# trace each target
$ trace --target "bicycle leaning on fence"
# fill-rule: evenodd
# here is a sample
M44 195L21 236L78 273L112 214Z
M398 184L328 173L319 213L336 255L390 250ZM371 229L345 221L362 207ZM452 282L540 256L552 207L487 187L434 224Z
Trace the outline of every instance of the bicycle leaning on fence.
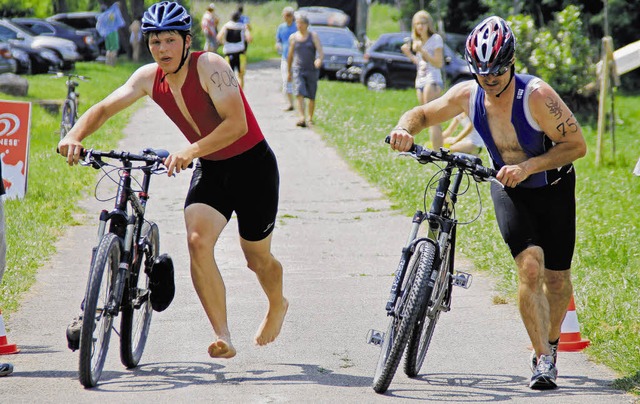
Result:
M470 287L472 279L471 274L454 270L455 245L458 222L455 209L458 198L470 189L469 176L476 181L492 181L500 184L495 177L497 173L494 169L482 166L481 158L463 153L451 153L446 149L435 151L415 145L412 151L399 153L413 158L422 164L442 162L447 163L431 179L426 186L424 196L424 211L418 210L413 216L410 234L404 247L395 274L386 308L389 321L386 332L370 330L367 342L382 347L373 380L373 389L378 393L384 393L389 387L404 352L404 371L408 377L416 377L424 362L440 313L451 310L452 286ZM435 193L428 212L426 211L427 197L435 186ZM463 186L465 178L467 186Z
M76 78L83 81L89 80L89 77L70 73L65 74L59 71L54 77L60 78L66 77L67 94L62 107L62 115L60 127L60 139L64 138L75 124L78 118L79 95L76 90L79 83L73 79Z
M170 154L165 150L145 149L139 155L123 151L112 151L106 152L88 149L83 151L83 165L103 170L105 174L98 182L96 190L103 179L108 178L118 184L115 199L114 210L102 210L99 218L97 246L93 248L88 280L84 297L81 307L82 313L67 329L68 348L80 350L79 361L79 380L86 387L95 387L100 378L108 349L113 321L121 312L120 331L120 356L122 364L128 368L136 367L140 360L147 340L153 310L162 311L172 301L174 292L173 275L173 265L168 254L159 255L160 242L158 225L145 218L151 175L167 173L167 169L162 162ZM106 163L105 159L120 161L117 165ZM136 178L135 171L142 171L142 180ZM112 174L118 172L118 179Z

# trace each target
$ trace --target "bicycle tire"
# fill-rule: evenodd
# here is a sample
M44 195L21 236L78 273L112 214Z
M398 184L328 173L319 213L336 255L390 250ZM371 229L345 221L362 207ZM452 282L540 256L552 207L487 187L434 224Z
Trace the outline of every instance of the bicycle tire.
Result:
M381 394L386 392L394 376L408 341L410 333L414 326L421 305L426 298L424 294L428 280L426 268L430 268L435 256L435 247L429 242L423 242L418 244L408 266L408 271L400 291L400 296L396 304L396 313L401 313L399 317L391 316L374 376L373 387L374 391Z
M114 297L112 292L118 272L121 252L120 241L118 237L111 233L107 233L102 238L97 248L91 267L89 281L85 296L83 318L80 343L79 375L80 381L85 387L92 387L96 386L101 375L109 344L113 319L113 315L105 311L105 307L112 307Z
M446 255L447 258L439 263L435 262L431 264L429 272L429 278L434 280L433 286L427 285L425 293L427 297L427 304L421 310L415 327L410 336L405 356L404 367L405 374L409 377L416 377L422 367L441 312L441 308L436 308L430 318L428 309L431 309L442 288L449 288L449 278L445 275L450 272L451 258L453 250L449 249Z
M60 139L64 138L71 129L75 123L76 110L75 103L68 99L66 99L63 106L62 112L62 116L60 130Z
M159 253L159 228L154 222L145 222L142 227L141 236L143 251L140 251L135 263L135 267L129 280L136 283L135 296L130 295L134 289L126 285L123 301L120 340L120 355L122 364L129 369L137 366L142 356L148 336L153 311L150 300L148 273ZM144 262L146 268L140 270Z

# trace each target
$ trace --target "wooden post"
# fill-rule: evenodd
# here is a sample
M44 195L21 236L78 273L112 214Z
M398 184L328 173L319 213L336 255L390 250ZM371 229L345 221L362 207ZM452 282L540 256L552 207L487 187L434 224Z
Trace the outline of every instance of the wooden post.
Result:
M611 74L610 70L613 57L613 49L612 38L609 36L605 36L602 40L603 45L602 64L602 69L600 73L600 86L599 103L597 129L596 158L596 166L600 166L603 144L602 146L605 127L606 116L605 105L607 92L610 88L610 82Z

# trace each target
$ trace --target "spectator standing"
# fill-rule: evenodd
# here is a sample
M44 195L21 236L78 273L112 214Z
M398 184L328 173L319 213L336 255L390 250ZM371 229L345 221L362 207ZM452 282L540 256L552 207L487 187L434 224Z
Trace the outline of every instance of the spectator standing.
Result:
M215 12L215 3L210 3L202 18L201 25L202 31L205 37L205 41L204 50L211 52L217 52L219 45L217 38L218 30L219 18Z
M106 64L113 66L115 66L120 47L119 42L119 36L118 29L124 26L126 26L119 7L119 2L114 2L109 8L104 10L98 17L97 20L96 28L100 35L105 38L106 58Z
M402 45L402 51L417 67L415 85L418 103L422 105L440 96L444 88L441 70L444 64L444 43L442 37L436 33L433 18L425 10L420 10L413 15L412 22L411 42ZM440 125L430 126L432 148L437 151L443 146L442 135L442 129Z
M297 32L290 36L289 41L288 66L288 79L293 81L293 91L296 96L300 118L296 125L300 127L306 127L313 124L313 118L315 107L315 99L320 68L324 57L322 47L316 32L309 31L309 19L304 15L301 14L296 17L296 22ZM309 99L306 107L305 105L305 99Z
M284 22L278 26L276 34L276 47L277 51L281 56L281 73L283 85L282 90L288 101L288 106L284 111L293 111L294 107L293 86L288 74L288 62L287 60L289 48L289 39L291 35L295 33L297 29L294 18L294 8L286 6L283 10L282 14Z
M244 88L244 76L246 69L246 45L252 40L250 32L243 23L240 22L241 12L237 11L232 14L231 20L224 24L217 37L219 43L223 45L223 52L229 64L236 73L241 87Z
M2 181L2 165L0 160L0 283L1 283L5 271L6 265L6 245L5 226L4 203L4 197L5 191L4 184ZM13 372L13 365L9 363L0 363L0 376L7 376Z
M134 62L138 62L140 58L140 53L142 40L141 23L141 17L137 16L129 26L130 36L129 40L132 48L132 59Z

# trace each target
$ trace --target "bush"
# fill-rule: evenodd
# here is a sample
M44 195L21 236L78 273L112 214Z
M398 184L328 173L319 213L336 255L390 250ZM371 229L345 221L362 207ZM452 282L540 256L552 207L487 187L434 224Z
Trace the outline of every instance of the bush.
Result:
M517 40L516 53L516 67L518 72L531 74L539 77L551 85L574 111L591 112L593 108L597 108L597 101L594 95L587 96L583 94L582 90L586 85L595 80L595 70L593 48L584 29L578 7L571 5L555 15L555 20L545 27L537 29L531 16L525 15L512 16L508 18Z

